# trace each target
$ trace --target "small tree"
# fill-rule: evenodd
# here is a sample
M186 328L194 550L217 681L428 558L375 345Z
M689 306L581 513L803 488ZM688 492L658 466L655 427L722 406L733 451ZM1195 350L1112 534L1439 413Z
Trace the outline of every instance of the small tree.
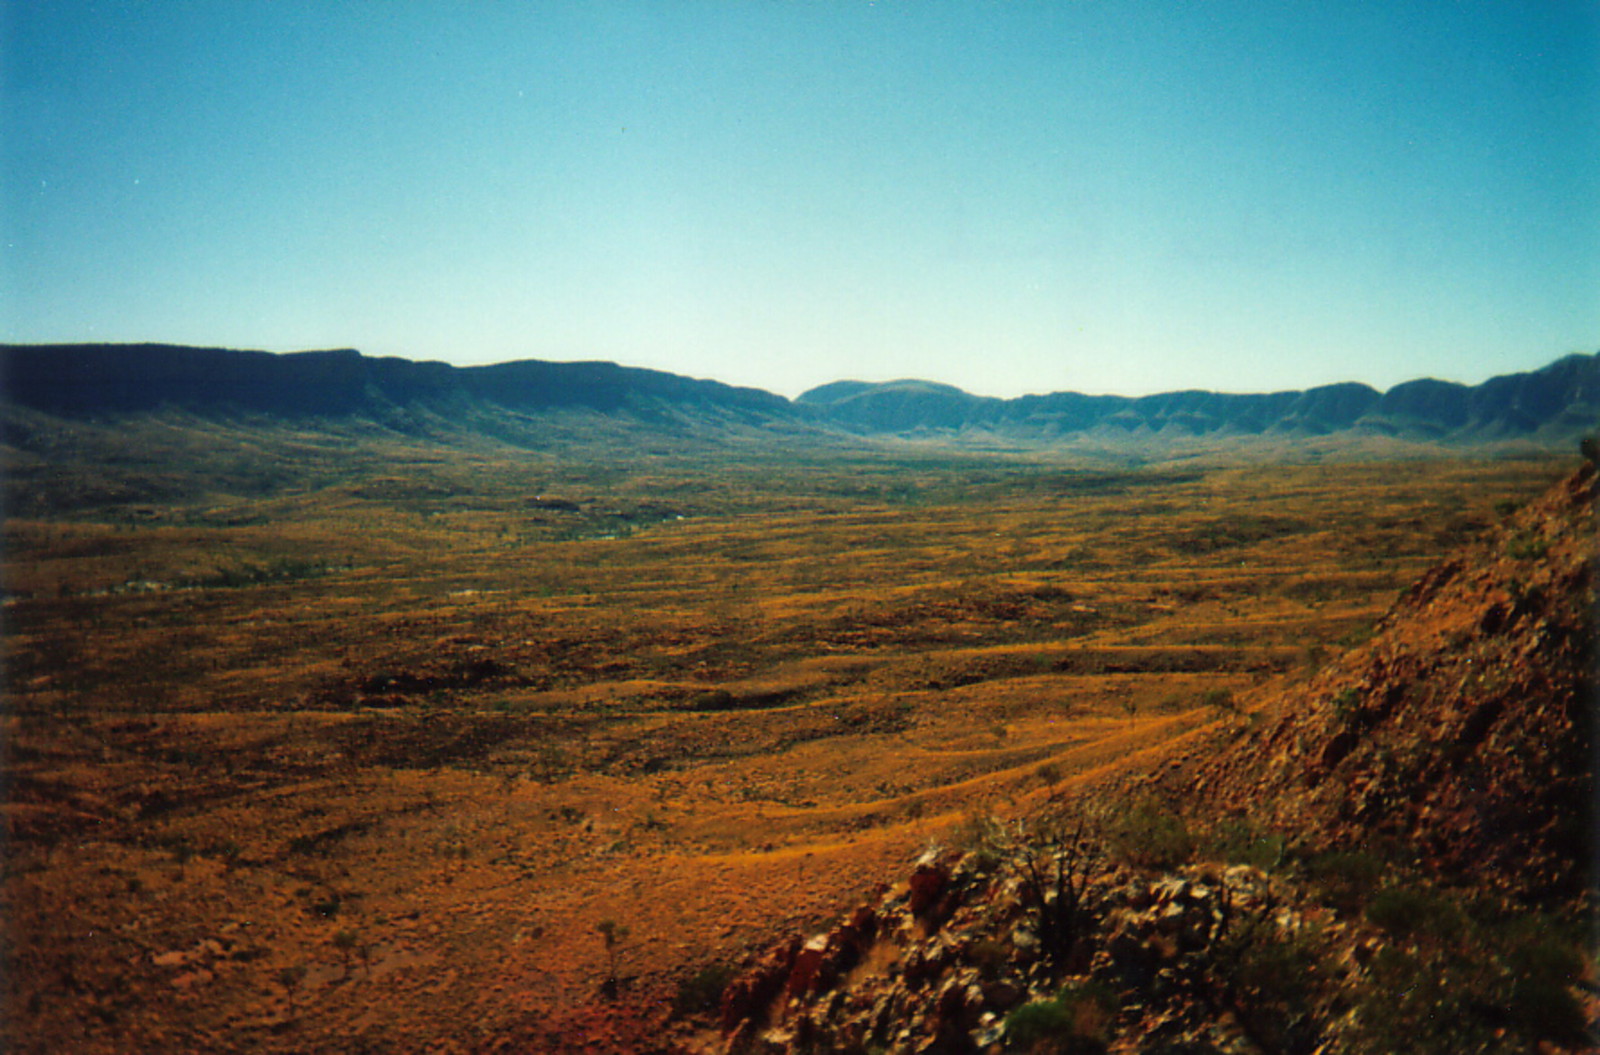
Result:
M1069 825L1058 822L1048 824L1030 838L1021 860L1021 878L1028 903L1037 910L1041 946L1046 955L1059 962L1070 956L1079 938L1087 928L1089 911L1088 896L1091 878L1101 859L1101 846L1091 835L1086 820L1081 817Z
M355 933L347 929L341 929L333 935L332 942L341 955L344 977L349 978L351 954L356 951L359 943Z
M610 919L599 921L596 928L603 940L608 960L608 974L602 986L602 992L609 997L616 997L620 985L619 970L619 948L629 935L629 929Z
M292 1018L295 1013L295 996L307 973L305 966L297 964L281 968L277 973L277 979L284 987L288 996L289 1013Z

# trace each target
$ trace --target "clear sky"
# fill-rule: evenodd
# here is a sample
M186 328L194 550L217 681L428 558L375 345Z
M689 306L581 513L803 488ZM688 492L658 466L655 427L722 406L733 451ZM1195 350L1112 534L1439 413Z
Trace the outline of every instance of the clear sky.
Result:
M284 350L331 347L465 364L522 358L607 359L794 394L827 380L925 377L993 396L1064 390L1137 394L1188 387L1260 392L1356 378L1383 387L1421 375L1473 382L1600 346L1600 4L1593 2L1071 2L734 2L349 2L5 0L1 5L0 340L153 341Z

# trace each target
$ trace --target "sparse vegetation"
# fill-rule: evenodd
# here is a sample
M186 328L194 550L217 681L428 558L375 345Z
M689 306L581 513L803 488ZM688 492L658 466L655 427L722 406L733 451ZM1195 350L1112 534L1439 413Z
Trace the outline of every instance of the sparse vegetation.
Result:
M1209 854L1228 863L1249 865L1267 871L1277 870L1283 863L1289 850L1289 840L1283 834L1266 830L1244 817L1233 817L1220 822L1211 832L1209 844L1206 848Z
M1114 855L1122 861L1141 867L1165 870L1174 868L1188 860L1195 850L1195 841L1182 814L1159 798L1146 796L1118 809L1105 823L1107 839Z
M1040 945L1047 957L1064 962L1088 928L1090 909L1090 885L1103 853L1100 841L1083 815L1051 814L1024 833L1019 849L1020 877L1026 902L1035 914Z
M1239 714L1239 707L1231 691L1225 688L1213 687L1202 694L1201 701L1202 705L1216 711L1231 714Z
M1005 1020L1006 1050L1041 1055L1098 1055L1106 1050L1106 1044L1100 1035L1093 1015L1085 1011L1086 1004L1062 998L1029 1002L1012 1011Z
M315 1048L357 1019L338 977L406 984L444 947L460 980L412 995L369 1041L374 1050L440 1029L512 1030L524 1019L458 1000L464 988L514 987L544 1015L628 986L630 1000L682 1001L704 1013L726 979L703 958L733 963L774 919L815 919L886 877L959 811L1017 813L1094 780L1113 783L1162 749L1286 671L1379 611L1434 558L1445 521L1530 495L1550 468L1518 462L1085 473L963 456L842 454L805 460L757 446L733 459L672 447L622 467L608 457L439 448L417 439L327 434L312 424L263 436L140 433L141 461L110 470L86 455L58 477L15 479L6 527L7 740L16 829L7 849L6 889L27 939L10 982L23 1033L156 1050L178 1034L215 1038L242 1014L230 988L287 999L296 1028L254 1044ZM1208 854L1339 885L1271 832L1187 823L1156 799L1107 817L1096 840L1109 860L1159 870ZM1096 918L1082 880L1092 856L1070 829L1040 835L1025 920L1062 951ZM1007 861L1003 825L985 817L955 840ZM580 901L614 923L610 934L561 922L560 911ZM1352 892L1344 921L1364 927L1382 876ZM1012 950L997 938L973 962L1002 977ZM1560 1006L1559 986L1521 993L1518 1007ZM96 917L94 932L60 926L67 903ZM1103 1039L1062 994L1080 1045ZM540 493L571 501L572 510L529 504ZM274 966L300 956L313 963L288 976ZM126 985L126 1007L99 999Z
M713 964L698 969L680 982L673 1003L674 1011L680 1015L712 1012L717 1009L724 990L735 972L725 964Z
M1506 551L1508 556L1515 560L1534 561L1542 559L1548 551L1548 541L1530 530L1522 530L1513 534L1507 544Z
M297 964L283 967L276 973L277 981L284 989L287 997L289 1014L292 1018L295 1013L295 997L307 974L307 968L303 965Z
M360 946L359 938L352 930L342 929L334 933L331 942L340 954L344 975L349 977L351 956Z

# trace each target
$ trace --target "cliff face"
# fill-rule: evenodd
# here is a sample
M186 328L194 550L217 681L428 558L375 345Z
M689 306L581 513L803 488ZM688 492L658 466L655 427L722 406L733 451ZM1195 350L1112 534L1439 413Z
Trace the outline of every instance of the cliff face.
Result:
M1593 1050L1600 1010L1586 938L1593 875L1595 467L1587 465L1539 501L1515 513L1478 547L1432 569L1397 602L1368 640L1308 679L1218 722L1209 740L1172 758L1135 792L1096 803L1051 800L1010 821L988 820L920 860L910 875L825 933L766 950L723 993L720 1046L726 1051L1065 1052L1496 1052Z

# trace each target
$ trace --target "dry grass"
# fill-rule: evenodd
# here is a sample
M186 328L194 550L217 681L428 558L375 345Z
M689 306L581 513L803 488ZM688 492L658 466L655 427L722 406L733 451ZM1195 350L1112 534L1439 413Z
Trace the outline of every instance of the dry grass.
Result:
M1554 463L1428 463L1079 473L1027 462L862 457L815 461L652 459L640 470L434 449L412 473L418 450L378 450L255 495L182 481L171 504L108 500L40 509L6 523L9 789L5 892L11 948L8 1051L390 1049L424 1039L467 1050L512 1032L532 1037L577 1030L609 969L599 922L627 925L618 965L630 1009L666 1009L679 980L787 930L829 919L970 813L1010 809L1048 790L1102 787L1180 751L1195 728L1244 718L1215 705L1221 688L1243 707L1280 680L1304 677L1340 639L1358 635L1422 568L1559 473Z

